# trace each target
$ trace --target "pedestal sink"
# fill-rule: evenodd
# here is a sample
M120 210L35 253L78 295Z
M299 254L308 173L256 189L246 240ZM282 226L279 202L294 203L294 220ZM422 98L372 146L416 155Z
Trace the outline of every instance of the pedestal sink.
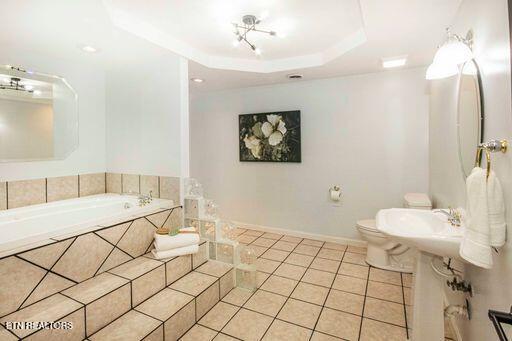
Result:
M415 268L413 322L412 341L419 341L444 340L444 313L443 290L444 280L436 275L430 266L434 257L447 257L461 259L459 255L459 247L464 231L464 226L456 227L450 224L445 214L441 212L422 210L393 208L379 211L376 218L377 229L397 241L418 249L419 253Z

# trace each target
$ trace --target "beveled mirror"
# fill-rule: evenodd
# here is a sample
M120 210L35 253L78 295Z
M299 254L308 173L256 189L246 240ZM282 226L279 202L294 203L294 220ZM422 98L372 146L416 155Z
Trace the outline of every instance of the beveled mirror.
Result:
M58 76L46 74L8 65L0 65L0 162L64 159L78 147L78 97L76 93L65 79Z
M462 65L459 75L458 90L457 119L458 152L461 170L464 178L468 176L475 165L475 159L478 146L482 141L483 135L483 111L480 76L478 66L474 60L471 60Z

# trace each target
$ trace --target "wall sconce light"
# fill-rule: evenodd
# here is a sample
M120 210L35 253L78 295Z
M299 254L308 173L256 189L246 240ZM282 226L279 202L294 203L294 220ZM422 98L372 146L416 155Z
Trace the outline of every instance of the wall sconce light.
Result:
M473 32L470 30L464 38L456 34L452 34L449 28L447 28L447 36L446 40L438 49L435 55L432 63L428 68L426 74L426 79L430 80L435 79L440 79L449 77L458 74L459 70L458 66L472 59L473 59L472 47L473 39Z

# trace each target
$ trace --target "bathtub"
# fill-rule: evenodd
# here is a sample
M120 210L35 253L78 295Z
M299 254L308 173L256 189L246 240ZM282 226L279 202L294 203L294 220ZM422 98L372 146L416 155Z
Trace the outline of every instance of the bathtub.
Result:
M68 236L74 233L92 231L99 228L114 225L129 220L174 207L173 200L154 199L151 203L140 207L137 196L131 195L105 194L53 202L0 211L0 253L8 252L29 245L51 239L58 239L63 236Z

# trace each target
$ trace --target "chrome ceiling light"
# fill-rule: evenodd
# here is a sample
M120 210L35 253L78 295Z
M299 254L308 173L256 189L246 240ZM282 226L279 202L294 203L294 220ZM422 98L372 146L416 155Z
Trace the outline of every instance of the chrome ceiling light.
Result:
M458 74L459 70L459 65L473 59L472 45L473 41L473 34L471 30L469 30L465 38L451 33L449 28L447 28L447 36L445 41L438 49L435 55L432 63L428 68L426 74L426 79L430 80L435 79L440 79L449 77Z
M0 90L10 90L26 92L30 93L34 93L34 89L33 86L29 85L25 85L21 83L21 79L17 77L13 77L9 78L5 78L4 83L0 83Z
M250 31L256 32L263 33L267 34L271 36L276 36L277 34L275 31L258 29L255 27L262 21L253 15L246 15L242 17L242 24L232 23L236 37L235 41L233 43L234 46L238 46L242 41L246 43L256 55L261 55L261 50L248 40L247 35Z

